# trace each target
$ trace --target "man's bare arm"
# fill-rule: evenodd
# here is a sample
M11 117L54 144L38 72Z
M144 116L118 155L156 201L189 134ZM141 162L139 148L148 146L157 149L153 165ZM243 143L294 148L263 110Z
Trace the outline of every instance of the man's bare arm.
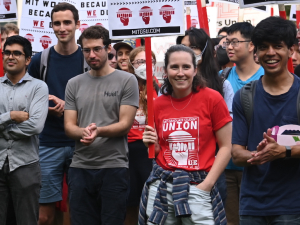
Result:
M232 151L231 151L233 163L238 166L239 166L243 167L248 166L252 164L247 161L253 157L251 153L255 153L255 151L250 152L250 151L246 149L246 146L239 145L235 144L233 144L232 147Z

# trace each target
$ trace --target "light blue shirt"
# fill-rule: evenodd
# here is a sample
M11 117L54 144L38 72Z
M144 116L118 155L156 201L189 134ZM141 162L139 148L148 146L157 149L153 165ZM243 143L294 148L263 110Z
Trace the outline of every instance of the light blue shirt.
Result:
M258 80L263 74L264 76L264 71L263 67L260 67L255 74L245 81L240 80L240 79L236 71L236 66L233 66L231 70L227 79L230 83L235 94L239 89L240 89L246 84L254 80ZM229 163L226 168L226 169L233 170L243 170L243 167L239 167L235 165L232 161L232 159L230 159ZM221 73L223 71L220 71L220 75ZM233 119L234 121L234 118Z

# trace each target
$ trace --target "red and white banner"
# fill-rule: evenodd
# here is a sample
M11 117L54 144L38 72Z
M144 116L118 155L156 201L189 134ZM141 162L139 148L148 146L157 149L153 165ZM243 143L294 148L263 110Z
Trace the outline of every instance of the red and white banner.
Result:
M13 20L17 20L17 11L16 0L1 0L0 3L0 22L7 22Z
M184 28L185 30L184 19L183 0L155 0L143 1L121 0L110 0L108 6L109 16L109 23L110 37L113 39L118 39L142 37L164 36L184 34Z
M78 0L76 3L76 7L79 11L79 16L81 24L79 29L81 34L87 27L91 26L96 25L105 27L107 29L109 28L108 21L108 10L107 6L108 4L108 0L97 1L85 0Z

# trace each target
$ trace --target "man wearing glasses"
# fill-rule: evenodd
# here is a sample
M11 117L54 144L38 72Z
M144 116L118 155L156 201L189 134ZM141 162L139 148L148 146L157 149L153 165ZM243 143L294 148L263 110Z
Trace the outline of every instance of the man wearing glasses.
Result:
M74 154L69 171L69 195L71 219L72 225L92 224L123 225L126 209L126 201L129 191L128 151L127 138L127 134L132 126L139 103L139 91L136 77L132 74L112 68L109 64L108 59L108 54L112 48L108 30L100 26L91 26L84 31L79 38L79 42L82 47L83 54L91 70L73 78L67 83L65 98L66 102L65 109L65 130L67 135L76 141Z
M235 93L246 84L254 80L258 80L264 73L264 69L259 65L255 63L254 58L254 46L251 41L251 37L254 27L250 23L246 22L241 22L231 25L227 30L227 35L225 43L228 56L231 62L237 64L231 70L229 74L227 80L231 83L234 93ZM226 178L227 192L227 200L225 206L225 208L228 225L234 225L239 224L239 197L241 180L242 178L243 168L237 166L233 164L231 159L225 171Z
M37 225L39 212L39 201L41 181L41 173L39 163L38 144L39 146L38 135L43 129L47 114L48 100L48 89L45 83L30 76L26 71L31 60L32 52L31 43L26 39L20 36L13 36L6 39L3 50L3 64L6 72L5 76L0 78L0 179L0 218L1 224L6 224L6 217L9 195L11 195L15 212L17 224L28 225Z
M53 30L57 38L57 44L50 48L46 61L48 61L47 66L41 72L40 68L41 62L43 65L42 53L39 53L34 56L28 70L32 76L43 80L47 83L49 90L49 102L48 115L44 129L40 136L40 146L39 150L42 175L42 185L40 199L40 214L39 225L52 224L55 217L56 209L55 211L56 202L62 201L62 188L64 173L67 173L73 155L75 142L66 136L64 129L64 124L65 88L69 79L84 72L84 58L81 49L75 42L75 32L80 26L78 11L73 5L66 3L60 3L53 8L51 15Z

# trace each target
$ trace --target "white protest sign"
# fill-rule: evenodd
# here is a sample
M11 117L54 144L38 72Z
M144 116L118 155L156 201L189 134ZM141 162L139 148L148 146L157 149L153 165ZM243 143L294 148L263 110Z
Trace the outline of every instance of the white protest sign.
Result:
M16 0L4 0L0 2L0 22L6 22L10 20L17 20L17 11Z
M206 7L207 12L208 20L209 27L210 37L215 37L217 33L217 8L215 7ZM199 22L198 15L197 2L195 1L184 1L185 12L186 14L186 7L190 7L191 12L190 17L191 15L191 27L200 28L200 24ZM185 26L186 30L188 28ZM186 25L186 21L185 24ZM185 18L186 20L186 17Z
M118 39L142 37L150 37L159 36L178 35L184 33L184 13L183 0L142 0L138 1L128 0L109 0L108 8L109 14L109 26L110 38L114 39Z
M275 1L271 0L239 0L240 7L242 8L253 7L260 6L264 6L270 4L297 4L298 1L296 0L279 0Z
M296 21L296 5L291 5L290 13L289 20Z
M102 26L108 29L109 25L108 24L108 10L107 6L108 4L108 0L97 1L89 0L77 0L76 7L79 11L79 15L80 21L81 24L79 29L81 33L87 28L90 26L97 25Z
M20 35L25 37L30 41L32 45L33 53L39 52L57 43L57 39L54 33L52 28L51 17L51 11L54 6L60 2L63 2L63 0L24 0L22 8L22 15L20 27ZM74 1L67 0L64 1L74 5L77 3Z

